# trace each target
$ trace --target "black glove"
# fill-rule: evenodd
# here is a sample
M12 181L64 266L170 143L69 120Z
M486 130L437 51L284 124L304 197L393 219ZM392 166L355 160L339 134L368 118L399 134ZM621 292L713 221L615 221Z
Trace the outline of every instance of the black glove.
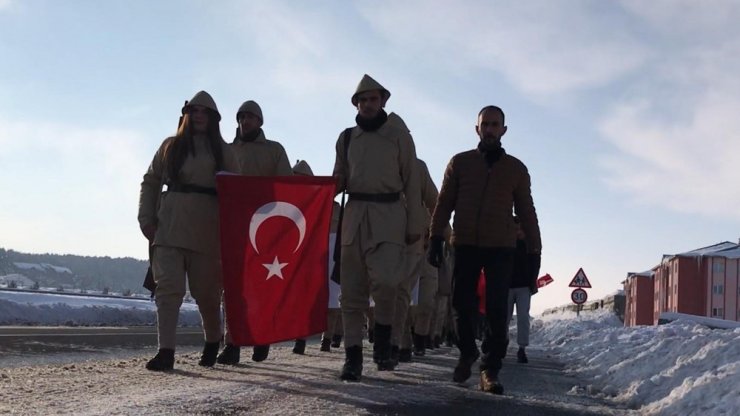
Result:
M541 265L541 253L527 253L527 259L529 272L531 277L530 290L531 295L537 294L538 290L537 285L537 281Z
M427 260L429 264L437 268L441 267L443 260L443 246L444 238L440 236L431 236L429 242L429 246L427 250Z

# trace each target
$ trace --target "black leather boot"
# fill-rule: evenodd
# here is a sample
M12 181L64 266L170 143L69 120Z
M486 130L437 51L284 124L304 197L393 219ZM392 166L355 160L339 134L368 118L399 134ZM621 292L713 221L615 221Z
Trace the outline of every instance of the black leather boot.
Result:
M168 371L173 369L174 363L174 349L163 348L158 350L158 352L152 359L148 361L146 365L146 369L152 371Z
M399 349L398 360L398 362L411 362L412 360L412 350L409 348Z
M460 383L464 382L470 377L472 373L471 369L472 365L476 362L479 356L479 353L476 349L474 355L465 357L463 356L460 357L456 366L453 373L453 381Z
M424 356L425 354L425 349L426 351L425 344L426 338L425 336L414 333L413 334L413 342L414 352L413 350L414 355L419 356Z
M330 352L331 350L331 339L326 337L324 338L322 338L321 343L320 351L325 352Z
M265 360L268 356L269 355L270 345L263 345L261 346L254 346L253 349L253 353L251 359L256 362L260 362Z
M229 343L225 347L222 352L218 355L217 360L218 364L234 365L238 364L240 359L240 347L234 345Z
M345 349L346 356L344 365L341 372L340 379L346 381L360 381L362 373L363 354L361 346L353 346Z
M303 355L304 355L305 352L306 342L304 339L296 339L295 342L294 347L292 351L294 354Z
M206 342L200 359L198 363L201 366L208 367L212 367L216 363L220 342L216 341L217 342Z
M398 361L394 361L391 354L392 350L390 340L392 327L389 325L384 325L376 323L374 329L374 359L377 359L378 371L393 371Z
M340 347L343 336L340 334L334 334L331 339L331 343L330 346L334 348L338 348Z

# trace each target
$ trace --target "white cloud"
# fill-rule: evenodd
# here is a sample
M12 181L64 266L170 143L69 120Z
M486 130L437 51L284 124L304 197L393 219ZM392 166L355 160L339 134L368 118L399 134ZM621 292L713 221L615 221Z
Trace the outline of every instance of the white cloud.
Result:
M137 251L139 233L136 218L139 184L152 155L143 153L149 151L150 144L138 132L114 129L89 129L57 123L38 121L11 121L0 118L0 163L3 167L3 174L0 180L4 203L0 206L0 228L4 230L1 243L18 250L68 252L76 248L75 254L128 255L133 252L146 253L143 249Z
M652 65L645 67L638 84L633 85L629 96L608 110L599 126L604 137L616 147L619 153L604 158L608 183L640 202L677 211L740 220L740 190L737 186L737 169L740 163L740 82L736 75L740 70L740 30L727 22L740 20L740 5L717 1L710 7L703 4L663 2L626 2L633 12L644 18L653 31L656 42L666 44ZM681 16L688 22L679 26L674 23Z
M740 190L737 186L737 170L740 165L740 121L737 117L740 107L739 89L724 90L708 89L698 101L685 102L695 111L688 119L662 121L653 117L655 111L651 106L661 104L653 102L626 103L613 110L603 121L600 127L603 134L620 152L605 159L605 165L609 175L607 182L641 202L682 212L703 214L735 219L740 219L740 212L736 209L740 202Z
M12 0L0 0L0 11L10 8L12 4Z
M491 70L499 72L524 93L537 97L604 85L640 67L647 57L648 49L640 43L613 13L593 7L593 2L585 1L553 2L548 1L512 2L471 1L460 3L439 2L434 4L421 0L402 2L386 2L360 6L368 22L398 49L411 56L417 55L438 65L455 68Z

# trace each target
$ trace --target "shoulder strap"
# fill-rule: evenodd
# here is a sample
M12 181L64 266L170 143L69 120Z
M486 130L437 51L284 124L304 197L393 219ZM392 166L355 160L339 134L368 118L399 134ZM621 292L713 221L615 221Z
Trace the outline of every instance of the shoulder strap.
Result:
M348 127L350 128L345 129L343 133L344 156L344 161L347 166L348 164L348 152L349 144L351 137L351 133L353 129L353 127Z

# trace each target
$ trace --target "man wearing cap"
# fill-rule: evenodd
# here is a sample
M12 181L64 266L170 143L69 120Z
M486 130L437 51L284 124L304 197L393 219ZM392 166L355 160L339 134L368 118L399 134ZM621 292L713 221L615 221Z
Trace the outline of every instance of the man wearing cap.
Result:
M285 150L281 144L276 141L267 140L262 128L264 118L260 107L255 101L249 100L243 103L237 111L236 118L238 125L235 139L230 146L233 151L238 162L238 174L250 176L292 176L292 170ZM231 343L227 320L225 339L226 346L218 357L218 363L234 365L240 361L240 348ZM269 355L269 345L253 347L252 361L263 361Z
M216 173L221 170L236 171L237 165L230 149L220 135L219 124L221 117L213 99L206 91L199 91L182 109L182 117L175 135L166 139L156 153L141 183L138 217L141 231L153 247L152 270L156 287L154 292L157 309L158 354L146 363L146 369L153 371L173 370L176 332L180 307L186 292L186 282L197 304L202 319L205 342L199 365L212 367L216 361L221 335L220 305L222 286L218 217L218 202L216 196Z
M430 243L427 255L430 264L439 267L443 260L443 231L449 220L451 213L455 212L451 242L455 250L453 306L457 315L458 347L461 355L453 374L453 382L464 382L471 376L471 368L480 354L475 342L474 327L478 303L476 290L481 268L485 275L486 317L490 347L486 350L480 367L480 390L497 394L503 393L503 387L498 379L508 340L507 319L508 295L513 267L517 228L512 216L512 209L521 220L521 224L526 236L528 252L538 256L541 250L540 230L531 192L531 180L527 168L521 161L505 152L501 145L501 139L507 130L503 111L497 106L486 106L479 112L475 130L480 140L476 148L453 156L446 169L430 227Z
M364 317L371 295L375 303L374 356L379 371L392 370L395 366L391 357L391 334L398 286L405 277L403 252L406 244L418 241L423 233L423 222L415 147L407 128L389 121L389 117L383 109L390 95L389 91L368 75L364 75L351 99L352 104L357 108L356 126L344 131L337 140L334 174L338 184L338 192L346 190L348 197L341 226L341 305L345 342L345 362L340 375L341 380L359 381L362 373L363 354L362 350ZM414 195L404 200L404 195Z

